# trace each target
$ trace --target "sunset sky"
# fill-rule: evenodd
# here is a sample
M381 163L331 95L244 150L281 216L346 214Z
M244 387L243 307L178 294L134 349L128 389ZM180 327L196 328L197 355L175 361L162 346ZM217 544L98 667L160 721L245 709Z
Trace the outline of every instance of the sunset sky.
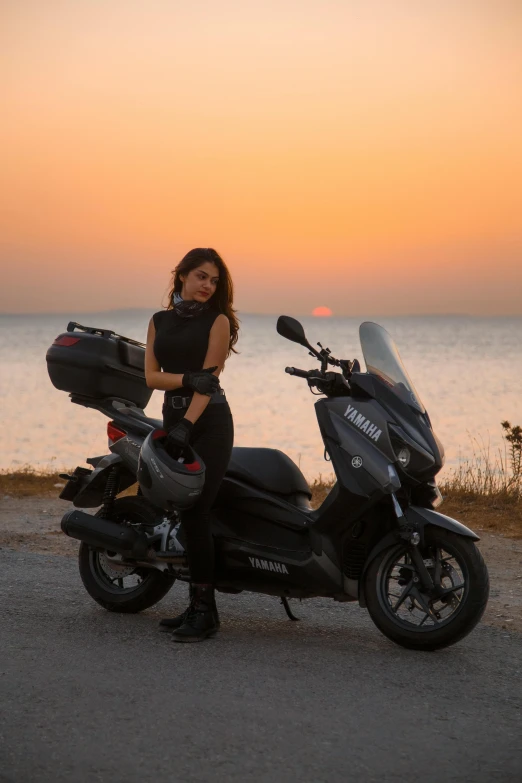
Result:
M214 246L227 260L236 288L236 305L242 312L305 313L324 305L339 315L418 313L522 314L522 0L202 0L2 0L0 7L0 58L2 102L0 129L0 312L86 311L132 307L159 307L174 264L193 246Z

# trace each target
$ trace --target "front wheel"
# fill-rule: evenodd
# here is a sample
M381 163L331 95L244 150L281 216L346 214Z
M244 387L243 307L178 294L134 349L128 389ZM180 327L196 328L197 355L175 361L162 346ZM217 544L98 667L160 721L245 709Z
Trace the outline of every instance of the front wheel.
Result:
M82 542L79 551L79 571L85 589L96 602L109 611L124 613L136 613L152 606L161 600L171 588L176 579L158 570L121 563L122 557L113 552L99 551ZM115 499L111 520L123 524L128 523L141 524L152 529L158 523L156 510L152 508L146 499L138 496L129 496Z
M425 540L419 551L434 584L433 591L425 591L411 556L411 550L407 542L401 542L379 554L369 566L365 581L365 592L367 607L374 622L384 635L403 647L420 650L436 650L453 644L467 635L479 621L485 609L489 593L489 580L487 568L478 549L470 539L440 528L426 527Z

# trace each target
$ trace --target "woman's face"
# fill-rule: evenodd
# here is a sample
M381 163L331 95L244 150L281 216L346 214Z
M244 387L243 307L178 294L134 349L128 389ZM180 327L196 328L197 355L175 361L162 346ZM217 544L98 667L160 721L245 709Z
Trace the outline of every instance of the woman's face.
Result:
M215 293L219 279L219 272L218 267L213 263L208 261L203 263L198 267L192 270L186 275L179 275L182 282L182 289L181 294L184 300L194 300L200 302L208 302L212 295Z

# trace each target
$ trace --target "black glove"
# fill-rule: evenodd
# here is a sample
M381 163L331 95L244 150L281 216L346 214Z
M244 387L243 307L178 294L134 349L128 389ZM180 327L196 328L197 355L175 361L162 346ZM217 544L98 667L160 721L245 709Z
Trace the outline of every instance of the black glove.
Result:
M166 446L168 451L179 452L187 446L193 430L193 423L186 418L182 418L168 433L166 441Z
M212 374L217 368L217 366L198 371L189 371L184 373L182 380L183 386L199 393L209 395L209 396L217 391L220 387L219 378Z

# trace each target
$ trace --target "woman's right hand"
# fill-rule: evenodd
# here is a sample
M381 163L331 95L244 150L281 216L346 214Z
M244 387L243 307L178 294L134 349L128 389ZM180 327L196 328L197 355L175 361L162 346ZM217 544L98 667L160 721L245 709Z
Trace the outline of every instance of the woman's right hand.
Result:
M201 394L212 395L220 388L219 379L218 377L212 374L217 368L216 366L199 371L189 371L183 374L183 386Z
M185 418L182 418L168 433L166 440L167 449L174 453L171 455L177 457L179 451L184 449L188 445L194 426L192 422Z

